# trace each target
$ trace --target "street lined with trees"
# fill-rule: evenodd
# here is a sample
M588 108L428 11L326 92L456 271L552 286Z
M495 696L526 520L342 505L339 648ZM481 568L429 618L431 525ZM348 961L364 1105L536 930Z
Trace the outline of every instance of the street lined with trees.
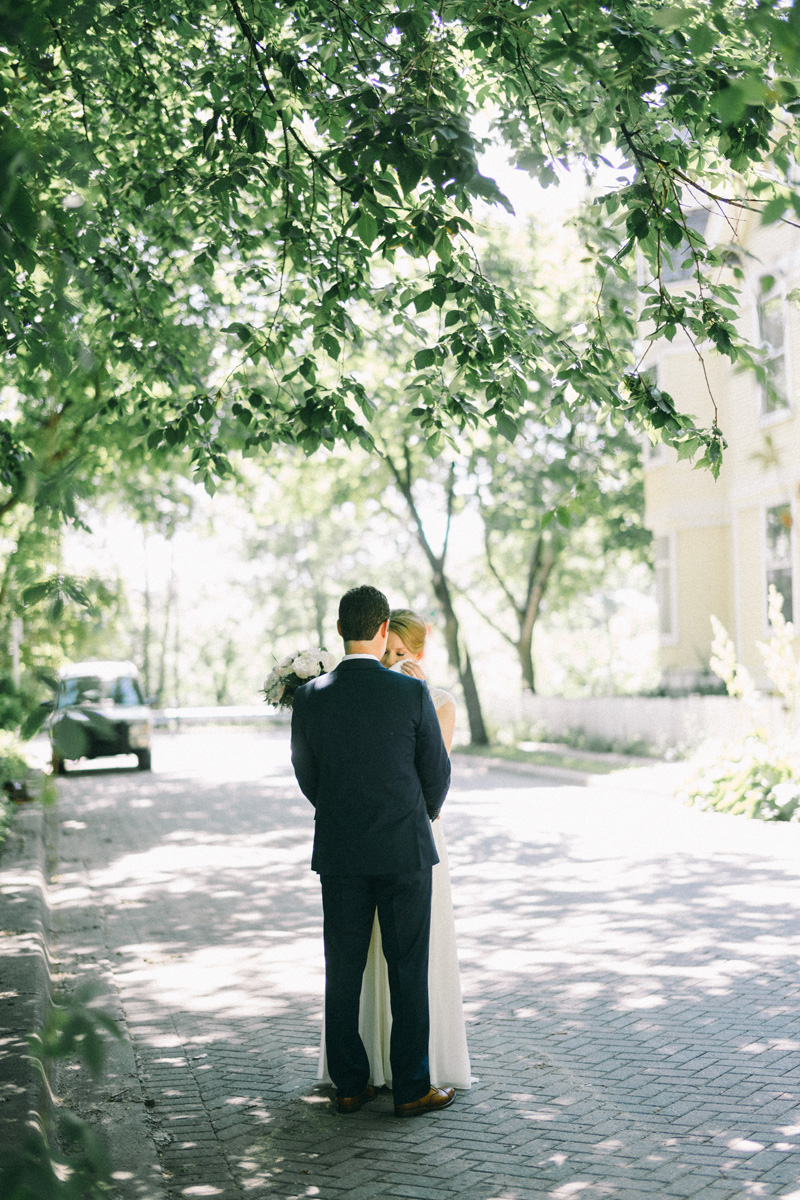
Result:
M211 493L249 457L268 471L281 445L307 453L358 447L381 459L381 422L397 420L415 439L412 454L455 463L483 438L487 463L506 441L523 462L550 465L543 510L516 551L515 580L495 543L511 513L482 501L490 525L488 573L505 597L524 678L534 683L527 638L565 537L590 511L617 507L624 528L627 497L592 481L591 455L630 427L666 441L715 472L725 443L712 396L673 399L651 384L635 346L637 315L660 338L686 333L701 354L720 352L747 368L754 354L735 327L737 266L729 246L707 246L689 219L697 206L723 210L734 243L737 212L753 208L767 221L796 219L800 211L795 185L800 27L796 5L754 0L612 0L607 5L476 2L347 5L312 0L286 7L257 0L193 0L176 11L163 0L36 0L0 4L0 260L0 326L4 366L0 416L0 534L3 550L3 623L23 612L28 630L52 621L78 623L92 587L67 576L60 555L61 530L120 492L157 511L178 474L194 475ZM524 282L513 260L501 264L482 228L489 208L509 210L510 202L480 168L483 113L514 164L531 174L536 187L554 187L569 169L587 176L592 202L581 217L562 291L586 293L574 321ZM572 435L583 449L558 459L544 445ZM364 349L378 342L390 359L363 373ZM449 633L454 667L468 680L470 659ZM448 612L435 553L427 559L439 605ZM689 267L679 295L664 280L680 261ZM35 650L25 647L29 667L46 659L44 630Z

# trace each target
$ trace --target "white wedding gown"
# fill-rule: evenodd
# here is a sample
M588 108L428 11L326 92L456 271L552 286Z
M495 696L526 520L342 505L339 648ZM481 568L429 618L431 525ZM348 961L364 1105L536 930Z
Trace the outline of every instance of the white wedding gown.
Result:
M458 1089L468 1089L471 1085L471 1072L463 1012L447 851L441 817L431 825L440 862L432 868L432 897L429 966L429 999L430 1021L429 1059L432 1086L452 1086ZM392 1022L387 965L383 954L380 930L376 913L360 1000L359 1030L369 1058L371 1071L369 1082L376 1086L391 1086L390 1037ZM318 1074L322 1082L329 1082L325 1049L324 1015ZM453 699L450 694L440 689L430 689L435 708Z

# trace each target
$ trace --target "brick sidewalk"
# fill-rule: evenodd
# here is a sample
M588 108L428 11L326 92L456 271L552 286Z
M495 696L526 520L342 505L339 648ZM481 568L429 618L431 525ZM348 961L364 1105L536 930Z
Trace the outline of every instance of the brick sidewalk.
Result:
M459 761L445 812L475 1083L447 1112L402 1123L393 1117L389 1093L353 1117L335 1116L315 1078L322 986L321 915L317 878L308 870L313 814L292 783L284 736L230 729L160 737L152 774L86 771L61 785L59 871L52 893L53 950L66 980L97 976L128 1026L128 1056L97 1089L69 1075L66 1100L107 1130L123 1197L305 1198L454 1197L482 1200L667 1197L800 1197L800 891L800 826L778 827L688 810L670 800L604 786L580 789Z

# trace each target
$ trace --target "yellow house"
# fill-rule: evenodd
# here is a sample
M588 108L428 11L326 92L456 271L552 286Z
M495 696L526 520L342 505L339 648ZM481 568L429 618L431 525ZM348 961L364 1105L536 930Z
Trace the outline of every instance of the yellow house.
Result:
M783 614L797 624L800 613L800 580L796 531L800 512L800 310L786 295L800 285L800 232L790 227L761 225L756 216L747 217L736 232L740 264L745 272L739 320L742 333L762 349L771 384L762 387L752 371L737 371L727 359L707 348L695 349L686 337L652 345L641 366L650 369L658 386L673 396L678 408L692 413L701 425L711 425L716 404L719 423L728 444L718 480L678 458L671 448L660 446L645 448L645 522L653 533L662 673L666 687L691 690L708 671L712 636L710 614L718 616L735 641L738 656L762 687L767 683L757 643L768 637L767 593L770 582L783 594ZM698 210L693 221L711 245L732 241L722 214ZM677 266L671 273L670 286L679 289L690 272Z

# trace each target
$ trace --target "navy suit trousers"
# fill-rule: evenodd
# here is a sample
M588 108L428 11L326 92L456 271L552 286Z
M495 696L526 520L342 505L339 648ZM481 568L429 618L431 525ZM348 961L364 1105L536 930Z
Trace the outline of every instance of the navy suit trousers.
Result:
M424 1096L430 1088L428 1053L429 1031L428 974L432 868L428 867L411 873L373 876L321 875L326 967L325 1015L328 1070L340 1096L357 1096L369 1083L368 1056L358 1030L360 996L376 909L378 914L389 979L392 1014L390 1053L394 1104L407 1103Z

